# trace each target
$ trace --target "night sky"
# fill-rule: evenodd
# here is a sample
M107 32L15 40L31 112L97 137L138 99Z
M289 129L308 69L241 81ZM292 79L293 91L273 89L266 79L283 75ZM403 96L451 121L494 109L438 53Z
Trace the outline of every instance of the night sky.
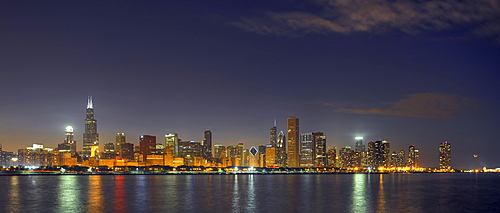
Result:
M232 145L244 141L246 148L269 143L269 129L277 118L278 131L286 131L286 118L293 115L300 118L300 132L321 131L327 135L327 146L354 146L354 136L364 136L364 143L380 139L391 140L391 151L407 150L413 143L420 151L421 167L438 167L438 143L447 140L452 143L452 165L457 168L500 167L500 145L499 141L500 125L500 1L401 1L321 0L299 1L288 0L268 1L0 1L0 141L5 151L12 151L39 143L51 148L64 141L64 130L67 125L74 126L79 151L82 146L87 95L92 95L101 143L114 142L116 132L125 132L128 141L137 144L141 134L157 135L158 142L163 142L165 133L177 132L181 139L201 141L205 130L212 130L214 144Z

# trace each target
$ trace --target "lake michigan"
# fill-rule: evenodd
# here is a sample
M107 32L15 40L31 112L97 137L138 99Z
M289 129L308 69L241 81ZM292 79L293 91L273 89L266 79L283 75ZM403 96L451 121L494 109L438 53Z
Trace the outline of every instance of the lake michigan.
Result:
M337 174L267 175L96 175L42 175L20 176L0 176L0 212L312 212L500 212L500 174L488 173L444 173L440 174Z

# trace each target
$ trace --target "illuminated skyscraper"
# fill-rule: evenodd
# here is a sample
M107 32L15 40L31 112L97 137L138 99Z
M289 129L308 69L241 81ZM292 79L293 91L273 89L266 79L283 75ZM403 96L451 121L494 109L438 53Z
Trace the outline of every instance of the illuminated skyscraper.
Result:
M277 137L276 150L276 164L280 167L286 167L287 165L287 161L286 142L286 137L283 132L281 130Z
M271 129L270 127L270 145L273 145L271 146L276 147L277 137L277 131L276 120L274 120L274 125Z
M71 156L75 156L76 154L76 141L74 139L74 132L72 127L71 126L67 126L65 129L65 137L64 144L67 144L69 146L70 150Z
M84 158L87 158L95 154L90 152L92 152L92 147L99 146L99 135L97 132L97 121L94 117L94 113L92 96L89 96L88 99L87 110L86 108L85 130L83 136L83 152Z
M291 117L287 119L287 133L288 159L288 167L299 167L300 153L300 146L299 123L299 119L295 117Z
M386 168L390 166L390 159L391 155L390 150L390 142L385 140L379 140L375 142L369 142L368 145L368 166L372 167L372 169L376 169L380 167L386 167Z
M156 148L156 136L146 135L141 135L140 138L140 152L143 156L143 162L146 162L147 158L147 155L152 154L155 152Z
M317 167L317 156L320 152L320 159L321 163L326 161L326 149L325 145L326 141L326 136L324 136L322 132L309 132L305 133L300 133L300 154L299 167ZM324 163L321 164L324 166Z
M318 167L326 167L327 165L327 159L326 140L326 135L325 135L321 132L317 132L314 134L315 140L315 166Z
M204 132L204 138L202 146L203 148L203 157L206 159L211 159L212 157L212 132L209 130L208 130Z
M439 168L442 170L446 171L450 171L451 169L451 144L447 141L443 141L445 142L440 143L439 148Z
M336 167L337 161L336 157L337 158L336 148L334 145L332 148L328 149L327 154L327 160L328 158L327 165L329 167Z
M176 133L165 134L165 149L167 150L166 152L173 154L174 157L179 157L179 141L178 134Z
M122 152L122 144L126 143L126 137L124 133L117 133L116 137L116 141L114 142L116 142L115 149L117 156L122 157L123 157Z
M412 168L416 168L419 167L418 162L418 149L416 149L414 145L411 145L409 148L408 153L408 157L407 166Z
M355 151L358 152L364 152L365 150L365 146L362 141L363 141L363 137L355 137Z

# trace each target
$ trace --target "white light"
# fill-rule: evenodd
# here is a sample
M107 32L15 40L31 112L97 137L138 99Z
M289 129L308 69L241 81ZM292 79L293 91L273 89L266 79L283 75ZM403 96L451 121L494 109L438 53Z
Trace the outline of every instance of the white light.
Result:
M362 137L355 137L356 140L362 140L364 138Z
M73 132L73 127L71 126L67 126L65 129L66 132Z

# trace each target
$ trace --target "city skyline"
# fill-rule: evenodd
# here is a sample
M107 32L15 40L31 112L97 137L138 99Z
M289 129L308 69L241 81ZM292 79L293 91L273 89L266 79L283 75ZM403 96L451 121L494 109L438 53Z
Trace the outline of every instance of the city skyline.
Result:
M164 144L154 135L140 135L138 145L127 142L125 133L117 133L115 143L104 143L103 147L99 145L97 129L97 121L94 117L94 110L92 96L88 96L86 112L84 140L81 152L77 150L73 127L68 125L65 129L65 138L63 143L58 144L57 148L46 147L41 143L34 143L32 147L18 149L19 166L30 166L44 162L46 163L41 165L74 165L78 162L83 165L99 165L100 159L104 160L103 164L113 167L119 163L126 165L129 160L133 166L142 163L146 165L200 165L220 166L226 165L247 165L251 167L270 167L315 168L313 167L364 168L369 170L373 168L421 168L419 150L411 145L406 156L403 148L398 153L390 151L390 141L380 139L368 142L368 150L363 143L363 137L355 137L355 149L351 149L351 146L339 147L338 156L336 146L327 147L327 136L320 132L299 132L299 118L292 116L287 119L287 141L282 130L277 136L277 123L276 118L269 132L270 138L269 143L259 145L259 151L253 145L248 149L244 149L244 143L240 142L235 149L221 144L212 144L212 130L205 130L203 141L182 140L177 133L165 134ZM439 144L439 169L443 171L451 171L451 146L447 140ZM10 159L11 164L17 162ZM445 150L443 144L448 145ZM40 154L44 156L34 157ZM2 148L0 143L0 153ZM282 144L286 141L286 145Z
M247 147L268 144L273 119L277 119L277 133L287 133L286 118L293 116L300 118L300 132L323 132L327 137L327 146L335 145L339 149L346 146L355 147L355 137L364 137L365 142L381 139L391 141L391 150L408 150L408 146L415 145L420 151L420 164L436 167L439 156L436 144L446 140L453 144L453 166L465 168L499 167L500 144L494 142L499 130L500 85L496 81L500 76L499 14L500 7L494 0L478 3L457 1L443 2L437 7L430 2L409 3L376 1L366 4L332 1L281 2L255 1L251 3L238 1L210 5L202 1L184 2L133 2L118 4L111 2L45 2L29 1L25 3L6 1L0 3L0 12L5 18L0 25L3 33L0 52L3 62L0 66L0 113L0 142L5 150L11 151L37 143L56 148L64 139L64 128L72 125L79 150L84 142L85 97L92 95L101 149L105 143L115 142L116 133L126 133L128 142L138 143L139 135L154 135L161 139L166 133L178 133L182 139L202 141L206 130L213 131L212 144L236 144L243 141Z

